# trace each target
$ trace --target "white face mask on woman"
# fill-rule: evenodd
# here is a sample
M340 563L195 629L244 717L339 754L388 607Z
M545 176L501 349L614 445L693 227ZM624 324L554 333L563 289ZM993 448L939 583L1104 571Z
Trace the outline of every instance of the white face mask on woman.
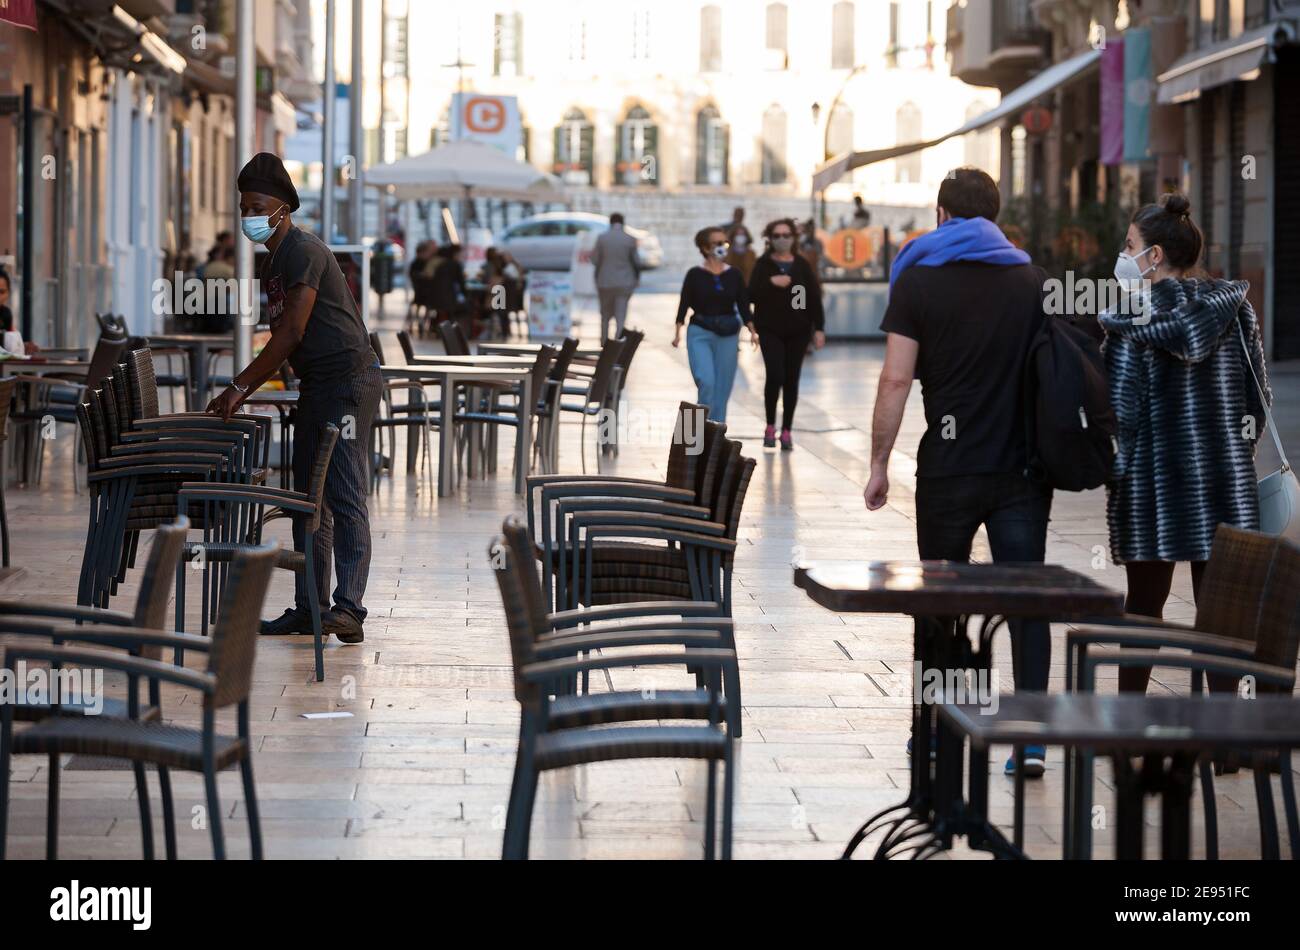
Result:
M1155 270L1158 265L1154 264L1143 270L1137 261L1153 249L1149 247L1135 255L1130 255L1124 252L1119 253L1114 270L1114 275L1121 287L1132 292L1139 290L1143 277Z

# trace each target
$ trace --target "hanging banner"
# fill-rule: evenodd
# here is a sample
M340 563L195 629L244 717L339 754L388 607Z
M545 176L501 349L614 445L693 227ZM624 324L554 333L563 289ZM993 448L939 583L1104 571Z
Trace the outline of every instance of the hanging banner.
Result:
M1113 166L1121 164L1124 159L1125 105L1125 68L1124 39L1120 38L1110 41L1102 51L1100 64L1100 160L1103 165Z
M35 31L37 29L36 0L0 0L0 20L12 23L18 26Z
M492 146L514 159L522 143L522 125L516 97L463 92L457 92L452 95L451 132L453 139L478 141Z
M1139 162L1149 160L1150 117L1155 85L1152 78L1151 35L1148 28L1131 28L1124 33L1124 79L1125 89L1124 112L1124 151L1123 158L1125 162Z

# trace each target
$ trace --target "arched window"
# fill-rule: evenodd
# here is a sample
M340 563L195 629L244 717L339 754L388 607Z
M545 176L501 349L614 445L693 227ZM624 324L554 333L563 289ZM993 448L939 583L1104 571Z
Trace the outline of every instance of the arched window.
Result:
M996 178L994 150L996 146L996 129L987 127L985 129L968 133L964 137L964 164L985 170ZM985 103L977 101L970 104L964 116L968 122L984 114L989 108Z
M922 118L920 109L913 103L909 101L899 107L896 114L896 141L899 146L921 141L922 137ZM895 180L901 183L921 181L922 165L920 150L895 158Z
M780 106L774 104L765 111L762 119L761 168L761 182L767 184L784 183L787 178L786 155L787 123L786 114Z
M829 159L853 150L854 126L854 116L851 109L842 102L836 105L828 120L826 141L827 145L825 158Z
M722 47L721 38L722 12L719 6L711 4L701 8L700 23L700 72L716 72L722 70Z
M696 183L706 185L724 185L728 183L729 141L729 127L722 121L718 109L712 105L707 105L697 112L696 135Z
M571 108L554 131L554 149L553 170L565 183L583 185L591 184L593 179L594 128L584 112L577 108Z
M629 109L623 122L618 126L616 144L616 182L629 186L646 185L656 185L659 179L657 165L657 127L653 122L648 111L639 104Z
M854 66L855 54L854 32L855 26L855 8L853 3L843 0L834 4L832 11L832 69L849 69Z
M788 64L788 9L785 3L769 3L766 8L766 49L771 60L770 68L785 69Z

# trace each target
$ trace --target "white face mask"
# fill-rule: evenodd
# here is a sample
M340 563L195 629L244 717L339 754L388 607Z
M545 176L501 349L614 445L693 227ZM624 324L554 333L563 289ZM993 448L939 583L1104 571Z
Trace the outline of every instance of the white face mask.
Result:
M1144 271L1137 261L1153 248L1147 248L1136 255L1132 255L1122 252L1118 255L1114 270L1114 275L1121 287L1131 292L1140 289L1141 281L1148 274L1155 270L1157 265L1153 264Z

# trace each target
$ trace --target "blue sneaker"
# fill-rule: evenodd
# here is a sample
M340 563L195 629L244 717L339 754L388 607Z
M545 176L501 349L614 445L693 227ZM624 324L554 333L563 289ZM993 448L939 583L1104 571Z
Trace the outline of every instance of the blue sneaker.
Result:
M1024 774L1026 778L1041 778L1045 771L1046 750L1044 746L1029 745L1024 747ZM1005 765L1005 775L1014 776L1016 771L1016 761L1014 753L1007 761Z

